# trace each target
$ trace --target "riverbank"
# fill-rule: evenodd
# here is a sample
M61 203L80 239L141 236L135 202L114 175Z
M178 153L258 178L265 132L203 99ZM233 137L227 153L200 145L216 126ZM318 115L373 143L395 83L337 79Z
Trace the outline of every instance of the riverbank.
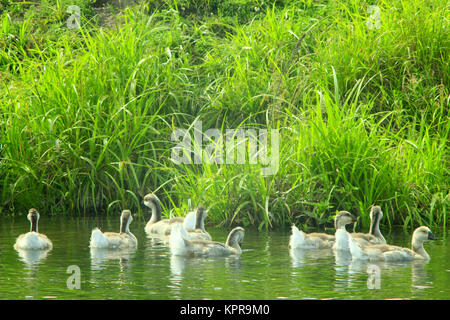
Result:
M396 1L378 4L379 11L368 11L369 3L357 1L322 3L311 1L278 1L274 4L257 1L151 1L102 17L89 1L43 1L36 5L2 2L0 56L0 214L15 214L36 206L42 214L116 214L125 207L143 216L141 201L145 193L154 192L161 198L166 214L181 215L200 204L209 208L208 221L215 225L252 225L262 228L273 228L293 223L314 226L331 225L336 210L346 209L360 216L362 226L367 227L370 204L381 205L385 214L382 225L427 226L446 226L449 199L448 108L449 43L446 1ZM261 164L195 164L173 163L172 148L176 145L171 134L177 129L187 129L192 139L195 120L202 122L203 133L208 129L277 129L280 135L277 174L261 176ZM74 23L74 11L67 12L68 5L77 5L80 10L80 29Z

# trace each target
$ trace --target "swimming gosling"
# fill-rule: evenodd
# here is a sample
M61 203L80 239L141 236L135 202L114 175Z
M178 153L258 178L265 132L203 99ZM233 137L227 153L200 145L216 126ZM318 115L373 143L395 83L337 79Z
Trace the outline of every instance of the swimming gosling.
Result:
M93 229L91 234L90 245L91 248L115 249L118 248L133 248L137 246L137 240L135 236L129 231L129 226L133 219L132 215L130 210L123 210L120 219L120 233L111 232L107 232L103 233L97 228Z
M184 221L184 217L177 217L170 219L162 219L162 209L160 201L156 195L152 194L147 194L144 198L143 203L152 210L152 215L150 219L145 226L145 230L147 234L150 234L164 236L167 229L171 229L170 223L178 222L183 223Z
M413 232L411 244L411 249L392 245L382 244L369 245L364 247L359 246L354 239L350 237L349 240L350 251L352 255L353 260L385 261L402 261L423 260L428 261L430 257L423 247L423 242L430 240L437 240L437 239L428 227L424 226L419 227Z
M30 227L30 232L20 235L16 240L14 247L15 249L30 250L45 250L52 249L53 245L50 239L44 234L38 232L38 221L40 216L37 210L33 208L31 208L28 213L27 218L30 222L31 226Z
M307 234L299 229L294 225L292 225L292 232L289 244L290 248L295 249L299 248L306 249L314 249L331 248L335 242L335 236L330 234L322 233L311 233ZM352 223L356 220L353 215L346 211L340 211L335 218L335 225L336 229L344 228L345 231L345 225Z
M184 228L182 224L177 224L173 227L169 242L170 250L173 255L199 257L214 257L234 255L241 255L242 251L240 247L244 237L244 229L241 227L237 227L230 231L225 244L219 242L207 240L190 240L189 235Z

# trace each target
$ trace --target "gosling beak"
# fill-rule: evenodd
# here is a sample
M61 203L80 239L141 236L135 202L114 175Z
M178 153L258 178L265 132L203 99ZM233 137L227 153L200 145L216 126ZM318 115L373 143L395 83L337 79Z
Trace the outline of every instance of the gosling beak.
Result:
M428 240L437 240L437 239L431 231L428 233Z

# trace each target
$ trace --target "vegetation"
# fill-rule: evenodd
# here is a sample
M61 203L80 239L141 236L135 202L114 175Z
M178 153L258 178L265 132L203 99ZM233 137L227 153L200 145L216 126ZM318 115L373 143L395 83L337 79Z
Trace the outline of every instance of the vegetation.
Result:
M142 215L142 197L149 192L155 192L161 199L166 214L180 215L202 203L209 209L209 223L221 225L239 224L267 228L297 224L308 226L330 225L335 211L345 209L361 216L361 224L367 228L370 205L379 204L386 215L381 224L412 227L422 224L447 227L449 196L449 69L448 4L445 0L346 1L172 0L149 0L122 10L109 6L112 15L103 16L96 7L107 2L86 0L28 1L0 0L0 213L12 214L35 207L49 214L108 214L126 207ZM204 132L208 128L278 129L280 133L279 170L275 175L261 176L261 165L175 164L170 158L175 143L170 136L177 128L188 129L193 137L193 123L202 120ZM80 6L81 28L67 27L69 5ZM375 3L380 11L380 28L369 27L368 7Z

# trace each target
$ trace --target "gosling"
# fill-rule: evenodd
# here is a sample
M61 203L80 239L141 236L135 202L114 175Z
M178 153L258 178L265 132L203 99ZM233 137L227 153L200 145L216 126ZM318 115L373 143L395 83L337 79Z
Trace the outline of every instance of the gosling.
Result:
M402 261L423 260L428 261L430 257L423 247L423 243L429 240L437 240L437 239L428 227L424 226L419 227L413 232L411 244L411 249L392 245L382 244L369 245L364 247L359 246L353 238L349 237L349 245L353 260L384 261Z
M307 234L299 229L293 224L289 245L293 249L301 248L304 249L315 249L330 248L334 245L335 241L335 236L323 233L311 233ZM356 220L353 215L346 211L340 211L335 218L335 228L338 229L344 228L345 231L345 225L355 222Z
M26 250L47 250L52 249L53 245L50 239L44 234L38 232L38 221L40 216L37 210L33 208L31 208L28 213L27 218L30 222L31 226L30 227L30 232L20 235L16 240L14 247L17 251L19 249Z
M120 219L120 233L111 232L107 232L103 233L97 228L93 229L91 234L90 245L91 248L115 249L120 248L132 248L137 247L137 240L135 236L129 231L129 226L133 219L132 215L130 210L123 210Z
M152 215L150 219L145 226L145 230L147 234L159 235L162 236L166 235L166 231L171 229L170 223L174 223L178 222L183 223L185 218L181 217L177 217L170 219L162 219L162 209L160 201L156 195L152 194L147 194L144 198L143 203L152 210Z
M244 229L240 227L233 228L229 234L225 244L219 242L207 240L191 240L189 235L184 228L182 224L175 224L169 241L170 250L173 255L181 256L202 257L216 257L234 255L241 255L242 251L240 246L244 237Z

